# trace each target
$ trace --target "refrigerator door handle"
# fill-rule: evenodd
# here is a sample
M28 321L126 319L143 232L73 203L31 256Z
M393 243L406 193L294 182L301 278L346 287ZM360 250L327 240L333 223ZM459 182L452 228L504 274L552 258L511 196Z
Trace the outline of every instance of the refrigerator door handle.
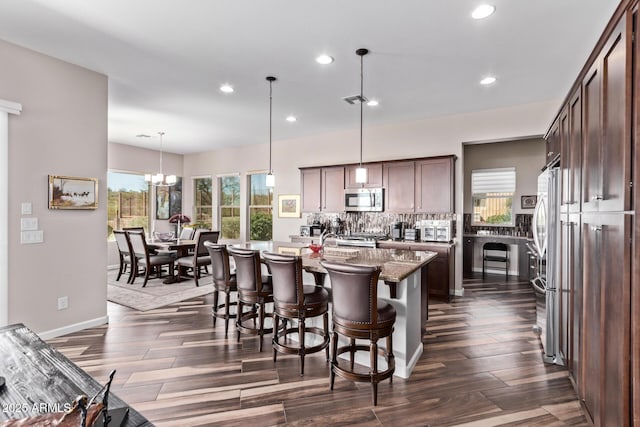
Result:
M541 242L538 232L538 218L541 209L545 209L544 196L541 196L535 208L532 220L533 236L535 246L540 257L544 257L546 249L545 244L547 242Z

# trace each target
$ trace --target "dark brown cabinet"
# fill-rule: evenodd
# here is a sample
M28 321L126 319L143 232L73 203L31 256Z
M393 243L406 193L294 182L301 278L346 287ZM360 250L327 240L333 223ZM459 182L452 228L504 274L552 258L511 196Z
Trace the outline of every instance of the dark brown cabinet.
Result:
M630 378L629 374L631 293L630 288L630 260L631 246L629 241L631 221L631 216L617 213L605 214L584 214L582 225L583 248L584 320L583 348L584 360L581 383L583 384L581 396L589 416L596 425L629 426L630 394Z
M560 131L559 120L556 120L552 126L546 139L546 160L547 164L551 163L559 156L561 147L560 136Z
M583 186L582 203L582 210L586 212L599 211L623 211L630 208L630 164L631 158L630 131L630 116L627 112L626 93L631 89L626 78L631 61L626 60L626 19L622 19L616 27L604 47L601 54L589 70L583 84L583 117L584 143L582 179Z
M366 188L383 188L383 168L382 163L367 163L362 166L367 169L367 183L357 183L355 179L355 171L360 165L350 165L345 167L345 188L349 189Z
M309 168L301 169L301 211L307 213L324 211L327 212L344 212L344 167L330 167L328 168Z
M306 213L311 212L319 212L321 209L321 168L311 168L307 169L301 169L301 211Z
M569 167L569 183L566 190L569 194L564 198L568 204L568 212L575 213L581 211L582 168L582 119L581 88L578 88L570 99L568 104L569 116L569 129L568 142L569 148L567 154L569 157L568 163Z
M345 171L345 167L333 167L329 168L322 168L321 195L321 199L322 205L321 210L327 212L343 212L345 209L344 205Z
M452 247L446 246L440 246L424 244L420 245L411 245L411 250L426 250L435 252L439 255L427 265L427 280L429 291L429 297L433 296L439 299L443 299L449 302L454 291L455 281L454 283L455 269L455 257L452 251Z
M454 156L426 159L415 162L415 194L414 211L417 213L449 213L455 211L454 188Z
M413 212L414 208L415 186L415 166L414 161L401 161L397 162L388 162L383 164L383 177L386 189L385 196L385 212L400 213Z

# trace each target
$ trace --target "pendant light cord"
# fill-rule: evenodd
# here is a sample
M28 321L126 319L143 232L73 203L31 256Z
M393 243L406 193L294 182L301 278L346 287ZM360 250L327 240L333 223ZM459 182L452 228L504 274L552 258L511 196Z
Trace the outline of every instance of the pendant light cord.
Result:
M360 96L361 100L360 105L360 168L362 168L363 138L363 105L364 101L363 90L363 55L360 55L361 61L361 71L360 75L361 79Z
M163 174L163 134L164 136L165 132L158 132L158 133L160 136L160 174Z
M269 94L269 174L273 173L272 172L272 81L274 80L269 80L270 89Z

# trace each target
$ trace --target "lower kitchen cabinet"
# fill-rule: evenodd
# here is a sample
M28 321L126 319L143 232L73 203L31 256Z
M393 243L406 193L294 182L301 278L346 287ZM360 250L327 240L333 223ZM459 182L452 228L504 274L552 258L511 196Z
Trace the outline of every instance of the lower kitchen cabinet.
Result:
M463 242L463 278L473 278L474 251L475 238L471 237L464 237Z

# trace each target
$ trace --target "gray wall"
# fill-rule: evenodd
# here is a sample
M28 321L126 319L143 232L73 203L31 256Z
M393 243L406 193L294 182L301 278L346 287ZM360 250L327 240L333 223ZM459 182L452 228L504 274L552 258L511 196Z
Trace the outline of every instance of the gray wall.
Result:
M106 322L106 218L107 122L107 80L105 76L0 40L0 98L21 103L23 108L21 116L9 116L9 207L8 261L9 265L8 314L9 323L22 322L35 331L51 336ZM48 174L99 178L99 208L95 210L48 210ZM33 217L38 217L39 229L44 230L44 243L25 245L20 243L21 202L32 202ZM62 296L69 296L69 309L57 311L57 299Z
M514 197L514 213L534 214L532 209L521 209L520 196L525 195L537 195L537 179L545 162L545 144L543 139L527 139L483 144L464 145L464 213L472 213L471 188L471 171L475 169L483 169L509 167L516 167L516 191Z

